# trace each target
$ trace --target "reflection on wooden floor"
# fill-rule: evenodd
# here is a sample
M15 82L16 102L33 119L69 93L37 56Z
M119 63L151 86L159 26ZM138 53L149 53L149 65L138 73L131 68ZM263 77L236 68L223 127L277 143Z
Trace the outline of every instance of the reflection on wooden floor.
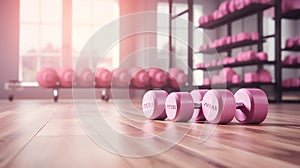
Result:
M240 125L235 121L227 125L216 125L201 123L175 123L168 121L149 121L143 118L139 102L130 103L121 101L97 102L98 114L102 116L105 122L116 134L120 135L113 138L99 132L99 136L112 148L103 148L87 135L82 127L86 124L77 117L83 115L94 105L91 101L86 100L78 102L79 106L74 106L73 100L61 100L57 103L53 103L52 100L17 100L11 103L4 100L0 102L0 167L15 167L19 168L42 167L52 167L56 168L65 167L190 167L291 167L300 167L300 118L299 114L300 104L271 104L269 114L265 122L260 125ZM127 143L126 138L134 138L141 141L135 145ZM136 157L122 156L122 152L127 155L134 154L146 157ZM150 156L146 156L148 151L157 154ZM120 155L110 152L113 148ZM179 142L172 145L173 140ZM199 138L205 139L199 143ZM130 106L134 105L135 109Z

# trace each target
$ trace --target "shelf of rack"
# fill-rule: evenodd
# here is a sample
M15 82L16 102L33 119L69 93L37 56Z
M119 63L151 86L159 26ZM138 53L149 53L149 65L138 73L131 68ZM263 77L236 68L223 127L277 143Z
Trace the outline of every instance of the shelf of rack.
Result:
M282 14L282 18L287 19L291 19L295 20L300 19L300 9L296 9L296 10L289 11L285 13Z
M254 82L250 83L236 83L238 84L228 83L224 84L206 85L198 86L199 89L207 89L216 88L214 89L221 88L226 88L224 87L229 88L254 88L265 85L270 85L275 86L275 83L271 83L257 82Z
M233 12L235 13L230 13L221 18L207 23L199 26L199 28L210 29L212 29L234 21L251 15L256 13L261 12L273 6L272 4L263 4L253 3L245 7L240 10Z
M300 68L300 64L284 65L283 63L282 68Z
M282 87L282 91L290 92L293 91L300 91L300 87Z
M214 48L207 49L207 50L195 52L198 53L207 54L211 54L216 53L217 50L218 53L222 52L226 52L232 49L242 47L253 45L257 44L262 41L264 42L264 40L246 40L242 41L234 43L229 44Z
M281 49L284 51L293 51L298 52L299 51L300 53L300 46L294 46L294 47Z
M201 70L208 71L219 70L225 67L232 67L230 68L237 67L246 66L250 66L259 65L257 66L264 65L272 65L276 63L273 61L267 61L251 60L253 61L242 62L238 62L233 64L229 64L220 66L216 66L207 68L196 68L193 70Z

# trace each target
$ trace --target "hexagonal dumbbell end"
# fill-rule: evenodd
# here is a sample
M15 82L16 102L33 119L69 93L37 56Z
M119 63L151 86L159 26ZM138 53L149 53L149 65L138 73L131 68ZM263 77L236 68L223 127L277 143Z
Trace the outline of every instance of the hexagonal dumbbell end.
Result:
M262 90L258 89L243 89L245 88L238 90L234 95L235 100L237 103L236 107L237 107L235 115L235 117L240 123L247 124L258 124L264 121L267 115L268 111L268 100L266 95Z
M144 114L145 117L149 119L153 119L162 120L166 118L167 117L165 109L165 104L168 94L166 91L162 90L150 90L144 94L142 102L142 110Z
M204 95L202 103L202 109L204 116L208 122L213 123L221 123L225 124L230 122L234 118L235 112L235 104L234 95L228 90L223 89L219 90L210 90Z
M191 96L192 96L193 100L195 106L201 104L204 96L208 90L204 89L202 90L194 90L190 92ZM204 121L206 120L203 114L202 107L203 106L198 106L200 107L194 108L194 112L193 115L192 120L197 121Z
M193 99L190 93L186 92L174 92L170 94L167 97L165 105L166 113L168 118L173 121L181 121L186 122L190 120L192 118L194 110L194 106Z

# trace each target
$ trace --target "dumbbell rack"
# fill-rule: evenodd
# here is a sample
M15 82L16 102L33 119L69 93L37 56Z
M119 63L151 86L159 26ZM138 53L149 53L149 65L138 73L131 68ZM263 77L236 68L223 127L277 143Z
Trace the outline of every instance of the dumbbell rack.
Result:
M253 3L240 10L233 12L235 13L230 13L222 18L208 22L208 23L201 25L197 28L208 29L212 29L217 28L224 25L227 25L227 35L230 36L232 35L232 22L246 17L257 13L257 31L260 36L260 40L247 40L234 43L218 47L214 49L209 49L201 51L195 53L208 54L213 54L217 51L219 53L223 52L227 52L227 55L230 56L233 49L247 46L256 45L258 46L258 52L263 51L263 44L267 38L274 37L276 35L263 36L263 11L272 7L272 4L259 4ZM213 71L220 70L224 67L229 67L233 68L235 67L254 66L258 66L260 69L264 65L271 65L276 66L276 61L250 61L246 62L240 62L221 66L217 66L208 68L194 68L193 70ZM236 84L228 83L227 82L226 87L230 89L232 88L251 87L272 86L276 86L276 83L253 82L254 83L240 83ZM197 87L202 89L206 88L208 89L212 87L215 88L224 88L224 85L217 84L208 86L203 85ZM277 81L277 77L275 80Z
M280 101L294 102L295 101L286 100L282 100L282 92L291 92L300 91L300 87L297 87L285 88L281 86L282 78L282 69L300 69L300 64L290 65L285 65L281 63L282 52L286 51L293 52L300 52L300 47L298 46L290 48L282 48L281 45L281 28L282 24L281 23L281 19L298 20L300 19L300 9L295 10L286 12L287 13L282 14L281 8L277 8L277 10L275 14L275 19L278 24L276 26L275 30L277 30L277 33L278 37L276 38L277 40L275 48L277 56L277 58L280 62L279 66L278 64L279 71L278 75L280 76L280 82L278 81L280 84L277 89L279 93L279 97ZM281 7L282 3L282 0L277 0L277 5ZM297 101L296 99L296 102L299 102L299 100Z

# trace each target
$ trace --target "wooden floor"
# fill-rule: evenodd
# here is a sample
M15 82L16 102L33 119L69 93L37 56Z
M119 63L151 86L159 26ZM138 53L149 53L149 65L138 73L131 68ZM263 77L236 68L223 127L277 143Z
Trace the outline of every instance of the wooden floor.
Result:
M105 167L208 167L300 167L300 104L271 104L269 114L265 122L260 125L241 125L236 122L226 125L215 125L203 123L175 123L168 121L148 121L141 118L139 110L129 112L128 114L133 116L137 113L134 121L116 111L116 102L97 102L100 112L109 125L120 134L135 138L157 135L171 127L176 128L176 132L169 132L170 137L180 134L184 136L182 140L167 150L162 149L170 144L171 139L160 136L155 137L162 150L153 156L135 157L115 154L101 147L85 134L84 127L79 120L75 111L77 109L72 100L61 100L57 103L53 103L52 100L17 100L11 103L3 99L0 103L0 167L35 168L45 168L49 167L58 168L75 168L80 167L84 168ZM119 136L118 142L122 142L124 149L134 152L139 150L158 149L145 141L144 147L128 146L127 142ZM92 104L87 101L76 102L88 110ZM200 143L199 137L203 136L207 130L213 134ZM130 105L125 101L120 109L128 112L129 108L125 107ZM139 103L133 103L139 108ZM143 156L146 151L140 151ZM123 102L117 102L119 106ZM142 122L137 121L140 117Z

